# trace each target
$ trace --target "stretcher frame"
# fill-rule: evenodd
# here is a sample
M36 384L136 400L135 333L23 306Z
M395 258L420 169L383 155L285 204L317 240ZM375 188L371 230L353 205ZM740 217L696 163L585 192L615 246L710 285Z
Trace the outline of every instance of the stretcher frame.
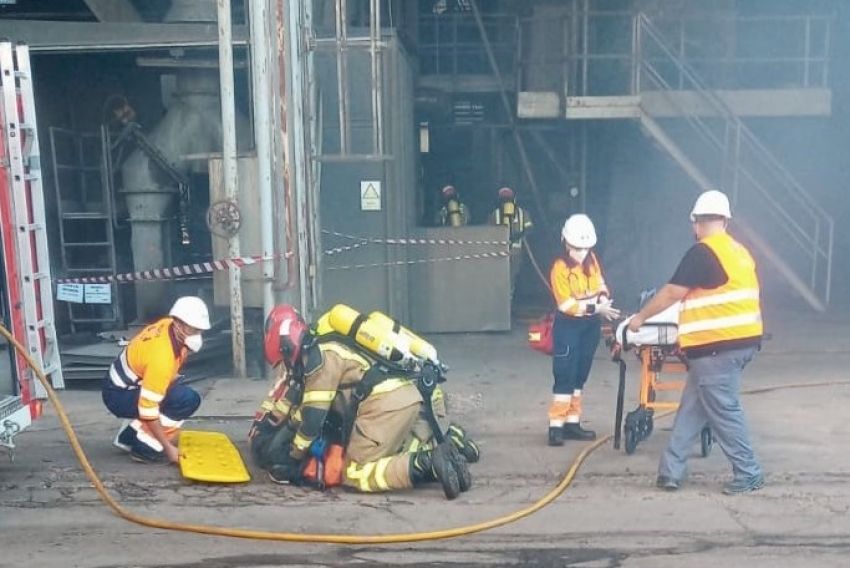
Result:
M656 411L677 410L679 406L678 401L660 401L655 399L658 392L673 391L681 392L685 384L685 379L663 380L663 375L687 375L688 367L684 355L676 344L634 346L635 353L640 364L640 375L638 407L626 414L624 421L623 413L627 365L622 354L630 349L624 338L620 339L610 335L606 339L613 361L619 364L619 375L613 441L614 449L619 450L623 440L626 454L630 455L634 453L638 444L650 436L654 428L653 418ZM701 432L701 456L706 457L710 454L713 443L713 437L709 427L705 426Z

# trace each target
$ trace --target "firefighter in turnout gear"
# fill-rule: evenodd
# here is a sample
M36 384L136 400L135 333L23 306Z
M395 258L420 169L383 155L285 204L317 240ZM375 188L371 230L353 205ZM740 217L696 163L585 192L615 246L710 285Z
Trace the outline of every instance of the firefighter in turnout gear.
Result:
M375 321L343 306L358 316L348 336L327 328L327 313L312 331L293 307L284 304L273 309L266 322L265 351L267 361L278 369L279 382L263 402L249 434L252 455L257 465L267 470L271 480L280 483L314 482L318 485L334 485L334 480L326 471L339 469L339 483L364 492L376 492L407 489L431 481L438 481L449 499L470 488L471 482L466 455L477 461L477 447L461 429L451 425L443 443L437 443L431 430L423 431L423 420L429 423L423 397L415 376L397 367L380 364L384 359L355 341L359 327L368 322L375 326ZM331 462L322 447L344 447L344 463L340 466Z
M533 223L528 212L517 204L515 192L510 187L502 187L498 192L499 206L490 214L490 224L508 227L511 251L510 264L511 288L512 294L515 287L516 278L521 268L523 260L523 240L527 232L531 230Z
M102 386L102 398L108 410L116 416L125 420L113 443L117 447L129 452L135 461L153 463L167 460L175 464L180 457L173 441L184 420L193 415L201 403L200 395L189 387L176 383L179 372L189 354L200 350L203 342L201 332L211 329L207 306L199 297L187 296L178 299L170 310L169 315L147 326L131 340L111 366Z
M580 422L582 411L582 391L591 369L594 354L599 342L601 333L601 318L612 320L619 317L619 311L613 307L609 290L604 279L601 263L592 249L597 241L594 225L586 215L576 214L567 219L561 231L565 254L554 262L550 275L550 283L557 309L553 327L553 372L554 378L553 397L549 409L549 446L563 446L564 439L591 440L596 438L595 432L582 428Z
M471 219L468 208L461 200L459 194L454 186L448 185L441 189L441 200L443 204L436 216L436 225L455 227L468 225Z

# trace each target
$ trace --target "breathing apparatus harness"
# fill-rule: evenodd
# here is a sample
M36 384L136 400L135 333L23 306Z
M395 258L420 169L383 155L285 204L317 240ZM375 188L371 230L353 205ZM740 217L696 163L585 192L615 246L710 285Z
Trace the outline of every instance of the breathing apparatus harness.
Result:
M380 383L392 378L408 379L416 386L423 400L423 411L436 441L442 444L444 436L433 410L432 397L437 385L446 381L445 373L449 370L442 364L438 365L430 361L418 361L414 360L404 364L383 358L359 344L354 338L361 322L355 322L351 327L351 331L346 335L333 331L316 336L310 350L323 343L338 343L360 355L370 362L370 367L359 382L339 388L351 390L350 401L346 409L342 427L344 439L347 441L352 430L359 406ZM368 317L361 314L363 321Z

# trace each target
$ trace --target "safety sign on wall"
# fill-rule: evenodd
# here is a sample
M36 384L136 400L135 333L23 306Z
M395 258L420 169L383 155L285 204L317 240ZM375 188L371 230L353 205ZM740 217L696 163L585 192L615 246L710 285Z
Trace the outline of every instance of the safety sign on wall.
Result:
M372 181L360 181L360 191L361 211L381 211L381 182L374 180Z
M110 304L112 300L111 294L112 292L110 284L90 284L62 283L57 286L57 300L75 303L102 304Z

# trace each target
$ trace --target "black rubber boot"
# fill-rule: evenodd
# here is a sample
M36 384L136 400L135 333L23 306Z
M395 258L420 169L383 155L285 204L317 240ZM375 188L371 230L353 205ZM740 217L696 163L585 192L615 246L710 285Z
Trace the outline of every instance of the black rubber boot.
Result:
M450 500L455 499L460 493L460 481L451 457L450 445L445 444L432 449L419 450L411 456L410 469L412 482L416 485L424 482L436 480L440 482L443 488L446 498Z
M563 427L550 427L548 434L548 446L564 446L564 431Z
M460 492L466 492L471 488L472 482L472 478L468 466L467 461L455 445L449 441L445 441L441 446L446 446L449 457L458 477Z
M583 429L579 423L566 423L563 428L563 435L565 439L588 441L597 439L595 431Z
M446 435L457 448L460 453L465 459L467 463L477 463L480 459L480 450L478 446L467 434L463 428L455 424L450 424L447 430Z

